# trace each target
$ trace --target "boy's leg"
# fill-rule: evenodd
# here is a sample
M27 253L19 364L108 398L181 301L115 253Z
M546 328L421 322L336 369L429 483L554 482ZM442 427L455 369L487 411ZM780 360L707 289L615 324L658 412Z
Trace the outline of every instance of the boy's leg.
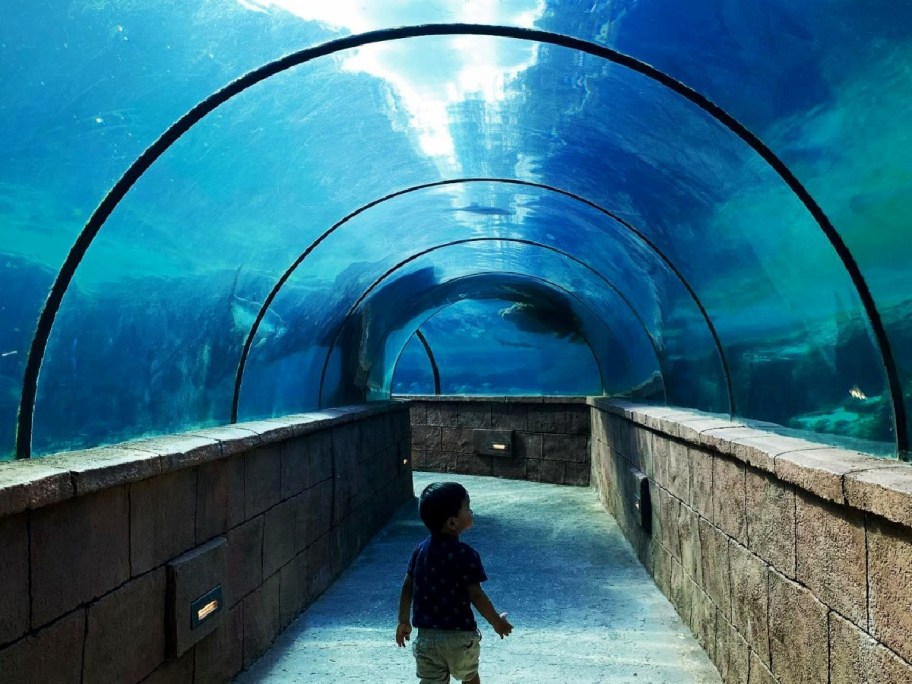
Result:
M472 634L464 632L455 632L447 639L445 656L449 671L456 679L467 684L477 684L481 681L478 674L481 633Z
M420 680L420 684L450 684L450 674L446 665L433 658L421 657L416 654L416 674Z
M438 646L432 639L429 643L418 635L413 642L413 653L416 660L416 676L420 678L420 684L450 684L450 673L445 660L441 656Z

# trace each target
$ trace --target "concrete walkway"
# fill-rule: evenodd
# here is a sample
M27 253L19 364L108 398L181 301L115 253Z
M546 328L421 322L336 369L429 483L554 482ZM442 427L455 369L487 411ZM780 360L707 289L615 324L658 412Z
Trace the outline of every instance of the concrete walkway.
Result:
M716 669L638 561L610 515L602 509L592 489L451 474L414 473L416 495L430 482L444 478L461 482L471 495L476 524L461 538L479 551L490 579L483 585L498 611L507 611L514 626L513 635L501 641L482 618L478 618L483 635L480 671L482 682L504 684L530 682L674 684L722 682ZM411 650L397 648L394 641L399 590L411 549L427 534L418 517L416 503L404 506L334 585L278 638L273 648L235 681L242 683L329 682L417 682Z

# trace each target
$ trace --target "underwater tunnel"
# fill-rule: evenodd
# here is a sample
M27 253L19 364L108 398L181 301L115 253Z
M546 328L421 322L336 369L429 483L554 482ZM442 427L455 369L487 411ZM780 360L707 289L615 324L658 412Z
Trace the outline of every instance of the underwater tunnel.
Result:
M185 434L240 436L241 426L313 414L349 421L348 406L387 407L390 400L482 402L489 417L484 425L412 423L411 449L431 468L430 447L414 440L436 427L491 428L495 402L543 397L616 402L614 415L661 432L661 421L684 415L825 447L897 468L910 459L912 376L912 155L912 5L834 0L824 7L766 0L739 7L723 0L590 2L553 0L316 3L299 0L213 0L203 3L76 0L0 9L3 87L0 202L0 461L56 469L61 455ZM379 432L390 448L396 420ZM334 462L331 480L354 467ZM622 487L606 474L601 487Z
M366 8L339 11L333 22L305 2L234 4L187 18L175 7L147 10L89 3L53 20L31 12L7 17L8 108L10 180L5 184L6 318L4 349L3 455L20 458L237 420L276 416L349 401L389 397L396 360L453 280L497 282L500 273L529 284L483 323L467 304L449 311L454 348L441 336L436 345L460 380L449 387L456 394L518 392L506 379L493 383L458 357L470 331L495 350L514 344L548 345L550 358L576 354L583 338L577 308L599 319L598 382L580 383L576 366L545 372L537 389L634 396L644 391L670 404L738 418L895 458L908 448L909 336L899 197L903 146L900 17L865 16L870 27L886 27L890 50L874 54L850 26L862 20L849 2L831 16L776 7L760 23L752 10L731 16L707 2L686 19L660 2L642 8L547 7L547 3L495 3L488 11L511 22L392 26ZM244 30L271 31L253 50L192 47L177 28L155 33L156 17L237 37ZM75 44L13 40L36 21L73 29ZM697 22L726 31L726 41L695 41L684 28ZM563 303L536 299L537 282L563 287ZM413 387L415 368L411 352L400 367L399 387ZM864 74L895 74L896 88L875 87ZM40 75L60 72L71 84L55 92ZM852 125L873 111L894 126ZM453 297L491 301L490 296L465 292ZM459 310L480 326L460 326Z

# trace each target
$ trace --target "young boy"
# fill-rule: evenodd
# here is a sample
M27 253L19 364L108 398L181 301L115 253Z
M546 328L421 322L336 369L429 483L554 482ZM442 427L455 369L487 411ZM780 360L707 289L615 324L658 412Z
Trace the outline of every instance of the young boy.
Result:
M410 607L414 614L414 626L419 629L412 649L417 663L417 675L422 683L450 683L450 676L469 684L481 684L478 672L481 634L478 630L470 604L488 621L501 638L511 634L512 626L506 619L506 613L498 614L479 584L487 579L478 552L459 540L459 535L473 525L473 516L467 491L462 485L452 482L435 482L425 488L419 499L419 515L431 534L416 547L411 556L401 590L396 643L403 648L411 633Z

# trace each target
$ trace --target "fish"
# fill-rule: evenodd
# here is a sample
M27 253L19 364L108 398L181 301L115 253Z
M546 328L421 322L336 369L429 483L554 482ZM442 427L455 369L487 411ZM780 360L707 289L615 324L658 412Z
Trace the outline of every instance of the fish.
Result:
M484 206L473 202L470 205L462 207L456 207L451 210L455 212L467 212L481 215L502 216L511 216L515 213L511 210L509 210L492 206Z
M260 305L254 301L232 294L230 303L232 320L237 329L246 332L250 330L259 312ZM283 318L271 309L267 309L258 329L258 336L263 340L270 337L281 337L289 330Z
M869 398L859 389L858 385L854 385L849 391L849 394L853 397L857 399L861 399L863 400Z
M260 311L261 303L250 299L237 295L238 283L241 270L239 267L234 275L230 293L228 300L231 319L236 329L242 332L249 332L253 325ZM274 337L279 338L285 335L288 330L288 326L282 317L272 309L268 308L259 324L257 332L259 339L256 346L262 345L265 340Z
M541 334L550 334L555 336L559 339L567 339L572 342L581 342L583 338L581 321L570 308L555 301L540 300L532 302L518 302L499 312L501 318L514 324L517 328L526 332Z
M539 349L536 345L520 342L515 342L506 340L499 337L495 337L495 341L499 343L501 346L510 347L522 348L529 349Z

